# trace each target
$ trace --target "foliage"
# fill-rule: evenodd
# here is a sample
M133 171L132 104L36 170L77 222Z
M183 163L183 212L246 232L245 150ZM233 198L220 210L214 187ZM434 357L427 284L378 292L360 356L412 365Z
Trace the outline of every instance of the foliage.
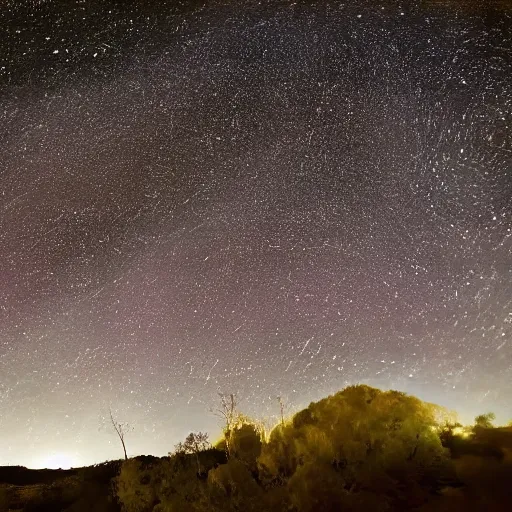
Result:
M492 428L493 426L493 422L495 419L495 414L491 412L487 412L489 413L482 414L476 417L475 420L475 427L484 428Z
M247 469L253 473L257 471L257 460L261 453L262 445L262 434L254 424L245 422L234 427L231 436L232 456L245 465Z
M219 393L220 403L217 408L212 409L213 414L214 414L223 421L224 445L228 459L231 454L231 438L233 431L238 425L244 421L244 416L238 411L238 397L234 394Z
M199 433L190 433L187 437L184 442L178 443L175 448L175 451L179 453L194 454L204 451L210 448L209 437L207 433L197 432Z
M381 507L420 505L437 486L435 475L446 470L449 465L449 458L437 435L436 407L402 393L391 391L385 393L367 386L354 386L310 406L294 416L292 423L276 429L271 435L269 443L264 446L258 463L262 480L266 486L286 485L297 510L314 510L319 507L318 496L327 497L334 510L343 507L366 507L375 501L373 494L380 496ZM312 493L312 485L318 492Z
M65 512L84 512L93 510L96 512L116 512L119 508L116 500L113 494L112 481L119 473L121 466L120 461L112 461L90 467L84 468L79 471L78 489L76 498L71 506Z
M507 510L509 484L512 479L512 427L492 427L494 416L490 413L477 417L474 427L464 427L443 409L400 392L380 390L362 385L350 387L311 405L285 421L283 417L267 437L262 428L239 412L235 395L224 395L224 445L212 449L207 433L190 433L169 457L141 456L68 472L54 471L35 472L22 468L0 469L0 510L83 512L93 510L100 512L291 512L339 511L362 512L369 511L466 512ZM3 486L2 474L8 486Z
M198 475L202 473L202 468L200 462L199 453L208 450L211 446L209 441L209 437L207 433L197 432L199 433L190 433L185 440L185 442L181 442L176 445L175 450L176 454L192 454L195 456L197 465L197 471Z
M209 472L207 486L208 497L211 508L220 511L231 511L243 510L248 512L252 511L257 512L261 511L261 499L263 491L258 485L245 465L240 461L235 458L230 458L226 464L221 465Z
M151 511L156 501L155 488L150 484L152 475L148 468L140 461L136 459L129 459L122 465L120 474L116 479L115 483L118 498L123 505L123 509L127 512L142 512Z

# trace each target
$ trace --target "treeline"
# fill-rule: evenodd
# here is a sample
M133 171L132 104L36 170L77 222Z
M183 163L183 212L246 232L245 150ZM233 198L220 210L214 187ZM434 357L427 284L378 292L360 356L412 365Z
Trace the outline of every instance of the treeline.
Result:
M363 385L350 387L309 406L288 420L284 419L269 433L239 412L234 395L223 396L218 411L224 422L223 440L212 447L205 433L192 433L167 457L136 457L123 462L97 467L98 478L94 477L94 467L74 481L76 500L59 507L29 509L76 512L85 510L139 512L243 512L390 511L511 511L512 453L512 427L494 428L491 414L479 416L472 427L461 426L442 408L397 391L383 391Z
M512 477L512 429L493 429L491 414L478 417L474 427L465 428L454 422L445 409L399 392L381 390L362 385L351 387L311 405L275 427L267 438L263 430L229 406L234 399L224 399L221 411L227 411L223 442L209 450L203 434L191 434L168 459L154 461L130 460L124 464L115 482L116 494L124 510L128 512L152 511L215 512L240 511L255 512L294 511L301 512L435 510L457 511L510 510L511 502L507 481Z

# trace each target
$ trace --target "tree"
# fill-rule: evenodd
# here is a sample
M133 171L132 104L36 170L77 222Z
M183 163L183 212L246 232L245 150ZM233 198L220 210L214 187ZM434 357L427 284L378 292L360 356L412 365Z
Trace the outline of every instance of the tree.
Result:
M272 431L275 426L275 422L272 418L268 417L263 417L256 420L249 421L255 428L259 435L261 440L267 442L271 431Z
M493 428L493 422L495 419L495 414L491 412L487 412L489 413L482 414L475 417L475 425L476 427L485 428Z
M117 421L114 417L111 409L109 406L109 412L111 423L115 431L121 442L124 452L125 460L128 460L126 447L125 442L125 437L126 433L132 430L128 423L122 423Z
M232 457L242 462L250 471L255 473L257 470L257 460L261 453L262 443L262 433L255 424L245 421L238 424L233 428L230 439L231 445L231 453Z
M405 394L394 391L382 392L368 386L350 386L341 392L315 403L294 415L292 421L273 431L268 442L263 445L261 454L258 458L259 479L266 487L287 486L296 507L300 510L318 510L318 503L314 500L318 483L312 484L312 480L322 482L322 490L318 494L328 496L329 504L325 503L322 510L339 510L341 506L351 510L357 505L344 495L355 496L365 502L360 505L362 510L373 510L373 498L365 495L370 488L375 496L386 495L389 499L389 508L401 509L408 503L417 506L433 492L437 491L440 484L437 477L449 469L448 453L443 449L438 434L437 407Z
M238 400L235 394L229 394L219 393L220 401L220 407L212 410L213 413L223 421L224 425L223 429L224 431L226 447L226 454L229 459L231 453L231 437L234 427L242 420L243 416L238 410Z
M201 474L201 468L199 456L199 453L203 451L208 450L211 446L209 441L209 437L207 433L197 432L199 433L190 433L187 437L183 443L181 442L176 445L175 449L176 453L189 454L194 454L196 459L197 466L197 470L198 474Z
M280 414L281 426L285 427L284 426L285 422L284 419L284 415L285 405L283 400L281 396L278 396L277 399L279 403L280 409Z

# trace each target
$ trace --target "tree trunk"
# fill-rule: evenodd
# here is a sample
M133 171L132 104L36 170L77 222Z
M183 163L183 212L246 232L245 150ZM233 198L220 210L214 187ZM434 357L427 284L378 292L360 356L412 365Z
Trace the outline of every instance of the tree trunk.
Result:
M125 443L123 438L121 436L121 440L124 452L125 460L126 461L128 460L126 448Z

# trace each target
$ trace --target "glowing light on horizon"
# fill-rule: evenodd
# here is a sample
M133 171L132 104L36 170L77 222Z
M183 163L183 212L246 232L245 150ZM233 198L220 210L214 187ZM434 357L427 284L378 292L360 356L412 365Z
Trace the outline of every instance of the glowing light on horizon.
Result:
M64 453L54 453L41 459L34 464L34 468L47 469L69 469L73 467L79 467L80 463L72 456L68 454Z

